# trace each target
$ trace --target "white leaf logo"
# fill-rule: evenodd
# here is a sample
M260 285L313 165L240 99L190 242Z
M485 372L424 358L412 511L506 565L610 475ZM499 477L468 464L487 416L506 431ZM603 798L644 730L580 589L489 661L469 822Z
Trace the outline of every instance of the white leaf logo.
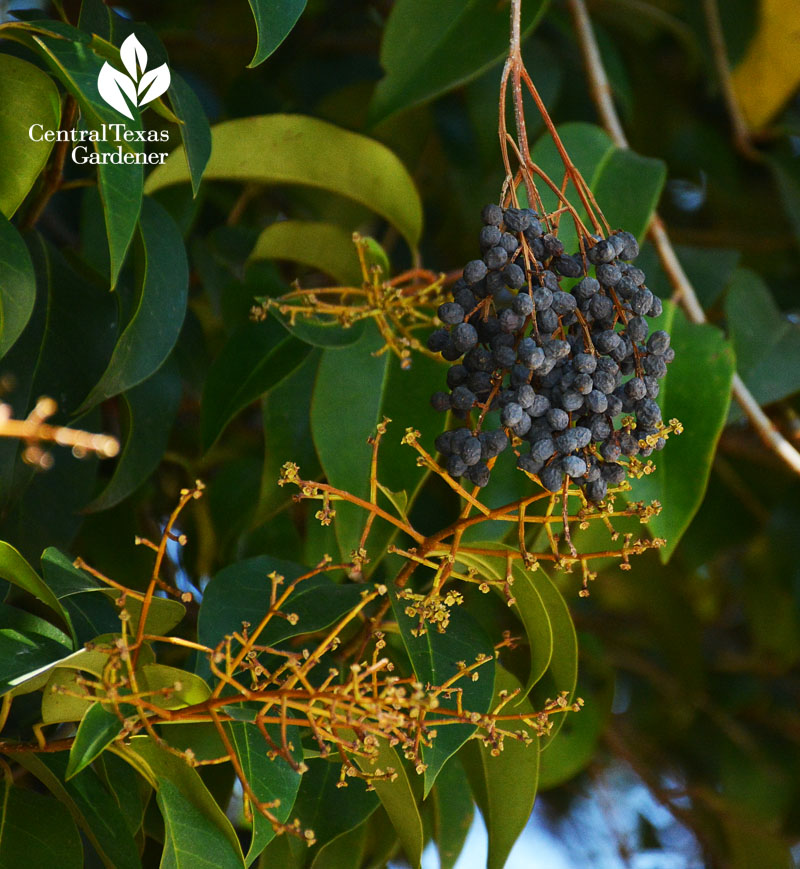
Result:
M106 62L99 73L97 85L100 95L106 103L127 117L133 119L129 103L140 108L166 92L170 85L171 75L166 63L150 71L146 71L148 58L146 50L133 33L122 44L120 51L121 60L128 74L119 71Z

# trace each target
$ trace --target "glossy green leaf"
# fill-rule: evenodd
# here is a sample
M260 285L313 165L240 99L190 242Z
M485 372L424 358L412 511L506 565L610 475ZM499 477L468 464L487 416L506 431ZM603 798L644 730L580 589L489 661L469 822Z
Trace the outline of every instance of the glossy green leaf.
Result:
M357 827L335 838L321 849L312 865L312 869L350 869L354 866L362 866L366 848L368 831L367 821Z
M283 587L308 571L299 565L266 556L259 556L230 565L219 572L212 578L205 590L198 619L198 641L213 648L226 636L242 630L242 621L248 622L254 630L268 610L272 585L268 575L274 571L285 578ZM275 619L268 624L260 636L259 643L273 646L301 633L309 633L324 629L348 612L359 600L363 586L336 584L324 575L316 575L300 582L281 609L285 612L295 612L298 616L297 624L293 625L285 619Z
M0 826L0 867L7 869L24 866L32 868L58 866L64 869L81 869L84 865L83 849L79 833L68 810L57 800L29 789L16 787L7 779L3 784L2 819Z
M275 3L268 0L248 0L255 20L257 32L257 46L254 56L247 66L252 68L263 62L278 48L294 27L305 9L307 0L279 0Z
M152 789L145 779L134 770L132 766L116 754L113 749L103 753L95 762L93 767L98 773L121 811L132 834L136 835L142 825L147 804L152 793Z
M42 130L59 129L61 108L57 89L49 76L31 63L7 54L0 54L0 213L10 219L23 201L46 164L54 143L31 140L28 130L38 124ZM0 287L4 282L0 278Z
M115 288L122 268L134 237L142 209L144 174L144 166L108 162L97 165L98 188L103 207L108 245L111 289ZM109 155L115 153L118 147L115 143L97 141L94 146L99 155Z
M157 802L163 816L165 827L165 840L161 863L162 869L190 869L239 867L243 864L225 836L214 826L209 823L203 813L170 779L158 776Z
M91 705L82 718L69 753L69 761L65 776L67 780L74 776L95 760L101 753L122 731L122 722L115 711L102 703L98 701Z
M546 588L546 577L535 576L533 572L526 570L518 560L512 563L513 587L513 606L525 628L530 651L530 671L524 694L526 696L547 670L552 660L554 651L554 638L550 614L538 587L543 587L549 603L553 599ZM459 553L459 560L467 566L477 568L479 576L501 582L505 581L507 564L502 549L498 548L498 559L466 553ZM563 615L563 607L558 603L554 617L557 623ZM492 547L492 544L479 542L475 544L477 548Z
M380 739L376 753L371 758L355 757L356 762L362 770L369 773L379 769L385 772L392 768L397 773L393 781L378 778L371 782L393 826L402 845L404 853L412 867L419 867L424 846L424 835L419 806L422 796L420 784L420 778L409 765L402 760L400 753L385 740Z
M570 123L559 127L559 134L573 162L591 188L612 229L625 229L642 239L655 208L666 178L666 170L662 161L641 156L632 151L615 147L608 135L599 127L583 123ZM560 182L564 175L564 167L551 137L546 134L535 144L532 155L533 160L554 179ZM577 234L571 220L562 221L559 228L559 236L569 252L578 250ZM552 192L545 190L542 194L547 209L556 209L558 200ZM574 188L570 184L569 191L571 199L575 199ZM585 221L585 212L579 207L578 212Z
M356 248L351 233L334 224L314 221L284 220L275 222L261 232L250 256L251 260L268 259L287 260L311 267L330 276L343 286L360 287L363 280Z
M441 770L431 794L433 815L434 835L440 860L440 869L453 869L462 850L471 825L474 813L474 806L465 772L458 759L453 757Z
M25 610L0 602L0 628L8 628L28 633L41 635L57 642L66 647L71 648L72 642L69 636L50 622Z
M22 683L32 678L65 656L71 650L56 641L40 634L13 628L1 628L0 633L0 694L7 693Z
M424 433L424 440L432 441L442 426L442 419L430 406L430 383L441 376L442 370L437 362L426 357L415 357L411 371L403 370L393 353L376 354L384 347L384 341L371 321L360 340L349 347L325 352L321 358L311 410L312 435L327 481L362 498L368 498L371 450L367 442L385 416L394 420L383 437L380 449L380 481L394 492L406 489L412 502L427 472L416 465L416 452L401 443L406 427L412 427ZM342 557L347 559L358 546L366 517L364 511L345 502L337 502L334 526ZM383 552L395 530L378 519L366 548L374 558L369 567L374 569L378 554ZM342 415L342 406L349 410Z
M151 779L158 787L157 800L165 821L166 841L161 865L181 869L194 869L198 867L242 867L244 862L240 844L232 825L213 797L195 769L187 764L183 759L157 746L150 737L135 737L125 753L137 756L130 759L138 763L144 763Z
M66 782L65 777L68 761L67 752L44 754L20 753L12 755L13 759L39 779L57 799L65 805L102 860L107 869L141 869L141 863L135 841L120 810L93 769L87 768Z
M142 383L162 365L178 339L186 309L188 282L188 268L186 254L180 232L166 211L154 201L148 199L143 202L140 228L143 250L143 276L136 305L118 341L106 370L83 403L82 410L94 406L104 400Z
M57 614L65 625L70 626L68 615L54 593L15 548L6 542L0 541L0 578L5 580L31 594Z
M377 86L370 109L370 120L375 124L402 109L425 102L475 78L507 54L509 38L509 20L508 9L489 0L440 0L436 4L423 0L398 0L393 7L384 31L380 59L387 76ZM546 0L534 0L522 6L522 31L527 34L538 21L547 6Z
M758 402L763 405L784 399L800 390L800 325L782 314L764 281L755 273L747 269L736 269L725 301L725 310L736 359L737 370ZM736 404L730 409L735 417L741 417L741 412Z
M494 648L491 640L467 612L456 606L451 607L450 624L443 634L430 624L422 636L415 636L413 632L418 629L418 621L405 613L407 602L392 593L392 608L417 679L424 685L441 686L459 672L459 662L471 667L479 656L485 656L489 659L475 671L478 677L474 682L469 675L459 679L456 685L461 690L461 705L465 711L483 713L489 711L494 689ZM449 724L438 728L438 734L431 746L422 746L422 756L426 766L424 777L424 791L427 796L439 772L449 757L453 755L476 730L476 726L471 724ZM453 708L452 700L444 696L440 699L442 708Z
M230 722L225 725L232 745L244 773L258 799L266 803L280 801L272 810L278 820L283 823L290 819L302 776L290 766L285 759L278 757L271 759L267 756L268 746L256 724L244 722ZM260 813L254 810L251 842L244 862L249 866L272 840L276 836L271 822ZM293 758L299 763L302 759L301 733L297 727L289 726L286 730L286 739L294 748ZM267 726L276 745L281 743L280 728L276 726Z
M489 840L489 852L486 869L502 869L514 844L528 822L537 792L539 768L539 748L534 726L520 726L535 740L530 746L519 741L506 738L502 752L494 758L490 750L478 740L471 740L460 753L476 801L486 824ZM510 692L523 687L512 674L498 666L496 680L496 691L493 705L499 702L501 691ZM527 699L513 707L515 712L535 714L535 710Z
M375 792L368 790L365 782L358 778L347 778L348 784L345 790L338 787L341 764L321 759L307 759L308 770L303 775L291 815L299 820L302 828L314 832L316 843L311 849L301 842L295 849L292 837L277 836L263 853L258 866L268 869L273 866L296 866L310 865L327 843L358 826L375 811L380 802ZM290 849L295 852L294 863L288 862L285 852ZM336 811L330 811L330 807L336 805Z
M36 285L34 271L30 256L22 239L14 227L0 213L0 359L4 356L21 335L32 315L36 298ZM0 165L0 179L4 171ZM3 73L0 69L0 82Z
M717 443L725 424L730 403L732 378L735 370L733 350L720 331L715 326L689 324L682 312L665 303L662 328L669 330L676 355L661 386L659 400L664 420L679 419L684 427L684 433L678 437L671 437L663 451L652 455L657 470L637 481L634 491L636 500L658 500L662 506L662 512L650 520L648 527L651 536L666 538L667 544L659 551L662 562L668 561L703 500Z
M612 229L623 229L632 233L638 238L643 238L655 209L666 179L666 165L660 160L642 156L630 150L617 148L603 165L592 187L596 199Z
M59 251L48 243L32 247L37 263L37 292L47 300L45 328L37 349L35 372L30 393L30 404L42 395L57 397L59 411L52 421L56 423L74 422L84 413L78 407L105 370L116 340L119 315L117 294L111 294L105 284L99 285L79 274ZM79 427L88 428L89 419L84 419ZM55 453L57 470L60 453ZM75 506L82 508L89 498ZM58 542L51 538L47 544Z
M390 354L374 355L384 343L376 328L369 322L362 338L348 348L324 353L320 362L311 410L312 435L323 470L329 483L362 498L368 497L369 485L370 450L366 440L375 434L376 427L381 420L381 412ZM336 502L334 526L342 557L349 558L351 552L357 549L366 517L363 510L345 502ZM347 407L347 413L342 413L342 407Z
M114 506L134 492L157 468L163 456L182 396L182 385L177 363L169 359L158 371L144 382L122 394L120 404L126 418L126 426L123 437L123 447L112 477L102 492L83 511L94 512L107 509Z
M171 104L176 115L182 122L180 128L193 194L197 195L202 177L211 155L211 134L208 120L199 100L192 89L181 76L173 70L171 74L171 84L168 92Z
M233 333L210 369L205 384L201 409L201 432L203 448L207 450L218 438L235 415L279 383L300 365L310 351L310 346L289 335L273 318L259 323L250 322L241 326Z
M415 247L419 239L422 225L422 210L419 196L411 176L395 155L380 143L317 119L296 115L268 115L227 121L212 127L212 154L205 173L205 179L238 181L260 184L299 184L318 188L350 198L368 207L391 222L403 235L411 247ZM174 184L189 181L183 150L179 148L149 175L145 187L147 193Z
M310 424L310 407L321 351L315 350L307 356L300 366L266 395L262 401L262 413L264 440L264 456L259 503L254 525L266 519L289 500L292 494L287 487L277 486L281 467L286 462L291 461L297 463L305 479L316 479L320 471L318 461L311 437Z

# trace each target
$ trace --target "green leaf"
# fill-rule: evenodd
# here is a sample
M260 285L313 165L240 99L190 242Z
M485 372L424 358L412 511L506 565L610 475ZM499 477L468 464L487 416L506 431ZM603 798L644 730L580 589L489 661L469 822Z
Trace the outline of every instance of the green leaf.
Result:
M67 809L56 800L31 790L16 787L7 779L4 783L4 792L0 828L0 867L7 869L24 866L33 867L59 866L65 869L81 869L84 865L83 848L77 828Z
M420 237L422 225L422 209L419 195L409 173L394 154L378 142L320 120L304 116L280 114L237 119L224 122L212 128L212 154L205 173L206 179L239 181L260 184L299 184L318 188L350 198L368 207L392 223L414 249ZM188 181L188 170L179 147L148 176L144 191L150 193L167 186Z
M0 577L31 594L43 603L59 616L64 624L71 628L69 616L53 592L15 548L6 542L0 541Z
M198 641L213 649L226 635L241 631L243 621L250 623L252 630L257 626L269 609L271 582L267 575L274 571L284 577L284 583L278 593L294 580L308 571L299 565L266 556L259 556L230 565L215 575L206 587L198 618ZM285 619L275 619L266 626L259 639L260 644L274 646L293 636L322 630L335 622L350 610L359 600L364 587L353 584L338 585L325 576L317 575L300 582L282 607L283 611L296 613L299 621L294 625Z
M430 406L430 383L443 375L439 363L426 357L415 357L411 371L403 370L397 357L389 351L375 356L385 345L375 325L369 321L361 339L350 347L326 351L321 358L311 410L312 436L328 483L368 499L371 452L367 439L375 434L377 426L385 416L396 421L382 438L379 457L379 476L384 486L396 492L406 489L412 502L428 472L416 466L416 454L412 448L401 444L406 426L418 429L431 439L441 429L442 419ZM336 502L335 531L342 557L347 559L359 543L366 516L365 511L345 502ZM367 546L373 558L369 567L373 569L395 530L378 519ZM343 405L349 411L342 414Z
M472 673L479 677L474 682L469 674L454 683L461 693L461 706L467 712L485 713L489 711L494 689L494 645L475 620L465 611L456 606L451 607L450 623L445 633L440 633L434 625L428 625L424 634L416 637L413 632L418 629L418 620L407 615L405 610L409 603L392 593L392 608L407 652L417 678L423 685L440 686L460 672L459 663L470 667L481 654L489 659ZM424 793L427 797L439 772L449 757L453 755L476 730L476 725L465 723L439 727L437 736L430 746L422 746L422 756L426 766L424 777ZM441 696L442 708L452 708L453 701L445 695Z
M177 363L170 358L155 374L139 385L123 393L120 397L120 404L125 422L124 445L111 479L99 496L83 509L87 513L107 509L119 503L131 494L155 471L162 459L179 406L182 395L182 385Z
M471 825L474 813L474 806L465 772L458 759L452 758L441 770L431 794L433 806L434 840L436 841L440 864L440 869L453 869L462 850Z
M271 259L292 261L311 267L330 276L343 286L360 287L363 281L356 247L351 233L334 224L314 221L284 220L275 222L261 232L250 256L250 260Z
M211 367L206 379L201 408L201 436L203 448L208 450L238 413L289 375L300 365L310 351L310 347L292 336L288 336L282 327L271 318L263 322L242 324L232 335Z
M666 178L666 169L662 161L641 156L630 150L617 148L603 130L596 126L583 123L570 123L557 129L572 160L592 190L612 229L622 228L642 239L651 218ZM533 148L532 159L555 180L560 182L564 175L564 168L552 138L546 133ZM569 251L576 251L579 245L572 220L566 220L560 224L559 237ZM541 195L548 210L558 208L556 196L547 189ZM574 188L570 184L568 194L582 219L586 219L585 211L578 206Z
M6 694L22 683L34 677L64 657L70 650L59 642L43 635L26 630L11 628L1 628L0 633L0 694Z
M634 494L637 500L658 500L662 505L662 512L650 520L647 527L653 536L666 538L667 544L658 551L663 563L668 561L703 500L718 440L724 427L730 403L732 378L735 370L733 349L715 326L690 324L681 311L666 303L660 326L669 330L676 357L661 385L659 400L664 420L678 418L684 426L684 433L678 437L671 437L663 451L653 454L656 471L635 482Z
M747 269L736 269L725 301L725 310L736 359L737 370L748 388L760 404L764 405L786 398L800 390L800 326L782 314L764 281L755 273ZM731 407L733 417L741 417L741 412L736 405Z
M0 359L4 356L21 335L33 313L36 297L36 281L32 262L24 242L14 227L0 213ZM14 177L14 171L5 173L0 165L0 186L4 177ZM0 68L0 91L2 88L2 72ZM0 95L0 107L3 102ZM0 113L0 125L3 117Z
M120 810L93 769L87 768L65 782L68 757L66 752L45 754L19 753L9 756L39 779L59 801L65 805L108 869L141 869L141 863L135 841Z
M135 755L130 761L137 763L144 763L158 789L157 798L165 822L166 838L161 867L179 867L183 869L198 869L202 867L242 867L244 862L240 844L232 825L218 805L197 772L181 758L157 746L150 737L134 737L125 751L126 755Z
M666 167L662 160L644 157L628 149L615 149L603 165L596 180L591 186L596 199L612 228L626 229L638 238L643 238L655 209L666 179Z
M143 274L140 292L134 310L117 343L106 371L84 401L78 413L143 382L161 366L177 341L185 315L188 284L188 265L182 238L173 221L160 205L149 199L143 202L140 229L143 248Z
M441 0L433 4L425 0L399 0L393 6L384 31L380 59L386 75L377 87L369 112L372 124L378 123L398 111L425 102L475 78L507 54L509 37L509 13L507 7L488 0ZM521 26L524 34L529 33L541 17L547 5L546 0L534 0L523 5Z
M23 201L46 164L54 142L30 140L28 129L38 124L42 130L59 129L61 114L61 106L57 89L49 76L31 63L7 54L0 54L0 214L10 219ZM0 279L0 287L5 283Z
M160 866L164 869L200 869L205 866L211 869L224 869L243 866L242 862L221 831L209 823L202 810L186 797L180 788L167 778L158 776L157 802L165 823L165 843Z
M144 174L143 164L133 165L122 163L105 162L98 165L98 188L103 207L108 244L111 290L115 288L129 249L131 245L142 210ZM105 155L116 153L117 145L111 142L97 141L94 146L98 154Z
M373 780L372 784L400 840L406 857L412 867L419 867L424 846L424 838L423 827L418 804L422 796L418 783L418 777L402 759L398 751L383 739L379 739L376 753L369 758L356 756L355 760L362 771L370 773L379 769L385 772L393 768L397 777L392 781L378 778Z
M279 801L278 805L272 810L276 818L282 823L289 820L301 782L301 775L292 768L286 760L280 757L268 758L268 749L263 736L255 724L244 722L228 722L225 726L228 732L230 740L246 778L258 799L266 803ZM254 808L251 843L244 861L248 866L255 860L275 836L271 822ZM299 763L303 758L300 729L289 725L286 729L286 741L294 747L293 757ZM281 742L280 727L268 724L267 728L277 745Z
M97 700L89 707L81 720L74 740L69 752L69 761L65 777L68 781L96 759L103 751L122 731L122 722L117 714L107 706Z
M278 486L281 466L290 460L299 465L305 479L316 479L320 471L310 432L310 406L321 353L317 349L307 356L300 366L265 396L262 401L262 413L264 440L264 457L259 504L254 524L264 521L289 500L292 494L287 488Z
M174 71L171 71L171 84L168 92L171 104L176 116L183 122L180 129L194 197L196 197L204 171L211 155L212 144L209 123L202 106L192 89L181 76Z
M528 822L536 796L539 770L539 749L534 729L530 727L528 731L535 741L530 745L509 738L505 738L502 752L494 758L490 750L478 740L470 740L460 754L476 801L486 824L489 840L488 869L502 869L514 844ZM521 689L521 683L511 674L498 666L497 670L494 706L500 701L500 693ZM536 714L529 701L525 700L513 707L515 712Z
M362 866L365 850L367 845L368 827L367 821L357 827L337 837L321 849L312 865L312 869L350 869L354 866Z
M375 792L368 790L365 782L359 778L347 778L348 785L345 790L338 787L341 764L321 759L310 759L306 761L309 770L303 774L292 812L292 818L298 818L304 830L313 830L317 843L310 849L303 842L297 845L298 856L293 864L287 861L286 851L292 848L296 840L290 836L277 836L263 853L259 863L261 867L310 865L314 858L328 842L358 826L375 811L379 804L379 800ZM336 811L330 811L332 806L336 807Z
M307 0L279 0L275 2L268 0L249 0L250 5L255 21L257 32L257 46L254 56L248 65L249 68L257 66L265 60L278 48L294 27L306 7Z
M556 604L553 618L557 624L563 621L564 605L549 592L547 577L525 569L521 562L515 560L512 564L513 588L513 606L525 628L530 651L530 665L529 676L523 697L527 695L549 668L554 655L554 640L551 616L545 603ZM491 543L479 542L475 544L476 548L498 548L498 559L459 552L458 560L467 566L477 568L479 576L504 583L506 576L506 561L504 557L504 550ZM544 593L545 600L540 592L541 587Z

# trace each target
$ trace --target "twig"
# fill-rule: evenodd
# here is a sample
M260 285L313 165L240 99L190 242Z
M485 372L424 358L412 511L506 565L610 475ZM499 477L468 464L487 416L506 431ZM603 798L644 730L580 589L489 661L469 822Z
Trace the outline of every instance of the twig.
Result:
M617 146L627 149L628 143L613 102L607 77L592 26L583 0L567 0L574 24L579 45L586 68L592 95L603 125ZM675 296L693 323L706 323L707 319L693 287L678 259L660 217L655 213L649 228L649 234L664 269L675 291ZM761 408L738 374L734 374L732 389L733 396L766 446L777 454L795 473L800 474L800 454L776 428Z
M717 74L732 126L734 144L742 155L757 162L762 162L761 154L753 147L750 138L750 133L741 111L733 86L722 24L720 18L717 0L703 0L703 8Z

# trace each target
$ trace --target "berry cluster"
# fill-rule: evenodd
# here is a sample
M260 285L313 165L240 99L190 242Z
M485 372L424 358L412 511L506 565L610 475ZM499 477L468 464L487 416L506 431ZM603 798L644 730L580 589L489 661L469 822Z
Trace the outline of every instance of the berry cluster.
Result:
M662 310L661 300L646 287L644 272L630 264L640 253L635 237L626 231L584 239L584 251L569 256L560 240L545 228L536 211L489 204L483 209L480 242L483 256L468 263L452 288L453 300L440 305L438 315L444 326L431 334L427 346L453 364L446 375L449 392L435 392L431 405L472 423L473 407L479 413L475 425L444 432L435 441L450 474L484 487L490 478L489 462L513 444L519 466L550 491L560 491L566 475L581 486L587 499L596 503L605 497L608 487L620 484L628 473L621 457L645 456L663 447L661 412L655 400L673 353L666 331L650 332L646 317L658 317ZM488 429L487 413L499 409L499 427ZM562 279L576 279L568 292L559 285Z

